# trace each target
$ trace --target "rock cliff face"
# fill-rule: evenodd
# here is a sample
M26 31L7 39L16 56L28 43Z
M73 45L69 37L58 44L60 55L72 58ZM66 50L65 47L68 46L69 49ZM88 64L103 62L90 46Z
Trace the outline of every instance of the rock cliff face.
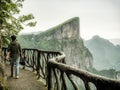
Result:
M22 45L22 47L26 47L35 48L46 50L59 51L63 51L66 55L66 60L67 64L72 65L76 66L75 67L87 69L85 68L92 68L93 61L92 56L88 49L85 47L82 39L79 34L80 34L79 29L79 19L80 18L76 17L74 18L73 18L57 26L45 31L46 32L42 32L37 34L21 35L20 35L18 39L19 39L19 40ZM28 43L29 45L29 46L27 45ZM24 42L26 43L23 43Z

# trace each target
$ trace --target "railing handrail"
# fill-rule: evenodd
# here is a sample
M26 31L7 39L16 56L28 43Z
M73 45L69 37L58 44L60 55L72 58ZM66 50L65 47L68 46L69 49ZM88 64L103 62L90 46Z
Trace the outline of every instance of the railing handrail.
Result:
M34 50L42 52L46 52L50 53L48 52L57 53L63 53L59 51L55 51L45 50L40 49L28 48L22 48L22 50ZM7 47L3 47L2 49L7 49Z
M84 70L77 68L75 68L69 65L62 63L56 62L56 60L57 59L53 58L49 60L48 63L51 67L54 67L59 69L63 71L64 72L66 72L70 74L73 74L81 78L87 78L87 81L95 83L96 82L104 82L109 83L116 84L120 86L120 81L118 80L113 79L98 75L94 74Z
M68 76L68 78L70 74L71 76L71 74L76 76L80 78L84 82L86 90L90 90L90 88L88 84L90 82L94 84L96 86L97 90L109 90L113 90L117 88L117 89L119 88L120 90L120 81L119 81L112 79L97 75L91 73L87 71L81 69L75 68L66 64L65 63L65 54L63 52L55 51L47 51L36 49L23 48L23 50L37 51L39 53L37 53L38 55L36 61L37 59L37 63L41 64L40 63L41 60L39 59L42 57L44 57L45 60L47 58L48 59L46 63L47 65L48 70L47 74L46 72L43 71L45 70L41 71L46 75L49 75L47 77L49 78L45 80L47 81L46 82L48 85L48 89L51 90L50 85L51 85L50 82L51 77L52 79L51 72L52 74L51 69L54 68L54 70L57 69L59 70L62 76L64 76L63 73L66 73L66 75L69 74ZM39 65L34 65L35 62L36 64L36 62L34 59L32 62L33 66L34 67L32 68L37 67L35 68L38 74L39 75L40 75L40 71L39 71L42 67ZM51 54L51 53L59 54L54 56L48 58L49 54ZM75 84L74 86L74 82L71 80L72 83L75 89L76 90L78 90L76 86ZM44 56L46 55L40 56L40 52L41 54L44 53L48 53L46 57ZM33 58L34 58L34 55L33 55L28 59ZM45 64L44 68L47 66ZM64 81L63 79L63 83L65 83ZM56 75L54 76L58 77ZM56 74L55 72L53 73ZM64 90L66 90L65 88ZM109 89L108 88L109 86Z

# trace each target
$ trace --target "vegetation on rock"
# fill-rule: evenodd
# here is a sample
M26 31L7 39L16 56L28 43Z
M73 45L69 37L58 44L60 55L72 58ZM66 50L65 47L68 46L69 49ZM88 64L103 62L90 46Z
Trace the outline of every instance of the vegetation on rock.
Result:
M14 34L16 34L21 30L22 30L25 25L28 26L35 26L36 22L35 21L31 22L29 22L29 20L33 20L34 18L32 14L27 15L23 15L19 16L19 14L21 10L20 10L23 6L23 1L25 0L0 0L0 64L3 60L2 53L2 47L8 46L7 45L10 41L10 36ZM2 72L1 70L0 73Z

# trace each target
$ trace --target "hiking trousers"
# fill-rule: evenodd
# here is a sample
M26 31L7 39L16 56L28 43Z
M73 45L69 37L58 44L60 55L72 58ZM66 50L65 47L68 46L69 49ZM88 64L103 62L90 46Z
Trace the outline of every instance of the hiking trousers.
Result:
M15 68L15 76L19 76L19 65L20 57L16 57L18 58L11 58L10 62L11 66L11 76L13 76L14 72L14 66Z

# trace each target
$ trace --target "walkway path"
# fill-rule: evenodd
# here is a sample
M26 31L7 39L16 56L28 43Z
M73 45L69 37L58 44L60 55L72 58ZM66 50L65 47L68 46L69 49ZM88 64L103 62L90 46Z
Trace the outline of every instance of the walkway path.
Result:
M8 75L7 82L7 83L9 90L47 90L47 87L44 86L44 84L36 79L35 73L32 72L28 70L20 69L20 72L19 79L15 79L14 77L10 77L10 67L8 64L6 67L7 77Z

